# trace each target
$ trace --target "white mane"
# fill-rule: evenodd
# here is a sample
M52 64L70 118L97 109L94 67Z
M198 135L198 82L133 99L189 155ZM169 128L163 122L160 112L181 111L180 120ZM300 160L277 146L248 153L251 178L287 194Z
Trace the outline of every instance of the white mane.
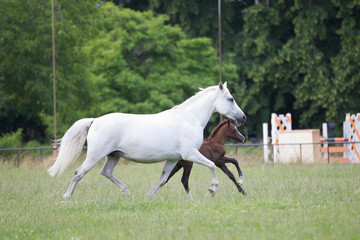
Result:
M173 107L173 109L179 108L186 107L199 99L199 98L204 96L204 94L208 94L210 92L216 91L218 88L218 86L211 86L204 89L203 88L199 88L200 91L198 92L194 95L186 100L182 103Z

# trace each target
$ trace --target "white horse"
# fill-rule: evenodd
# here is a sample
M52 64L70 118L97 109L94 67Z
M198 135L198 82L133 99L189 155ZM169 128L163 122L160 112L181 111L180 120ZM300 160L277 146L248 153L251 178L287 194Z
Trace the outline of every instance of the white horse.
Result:
M53 176L62 174L68 165L79 157L86 139L88 148L86 159L79 168L75 170L73 179L64 197L66 199L71 197L77 184L87 172L91 170L100 160L106 157L106 162L100 173L108 178L120 188L123 193L129 194L127 186L115 177L112 172L120 157L140 163L153 163L166 160L162 176L166 180L179 159L182 159L207 166L212 171L212 180L209 190L213 195L216 191L218 183L215 164L204 156L198 151L203 141L203 130L211 117L212 113L216 111L234 120L238 123L246 122L246 116L238 106L228 90L226 82L223 84L219 82L219 86L211 86L202 90L181 104L170 109L156 114L138 114L112 113L96 118L87 118L79 120L70 127L62 138L56 162L48 170L49 174Z

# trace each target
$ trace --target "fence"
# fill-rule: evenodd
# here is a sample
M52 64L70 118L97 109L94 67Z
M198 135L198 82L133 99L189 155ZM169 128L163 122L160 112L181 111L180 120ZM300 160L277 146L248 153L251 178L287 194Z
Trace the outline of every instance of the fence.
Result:
M3 152L15 152L16 154L16 159L15 163L18 168L20 165L20 152L23 151L29 151L33 150L40 151L40 160L42 163L43 159L43 154L45 150L54 150L54 147L35 147L31 148L0 148L0 153Z
M319 145L317 144L323 145L327 144L327 151L325 152L323 147L321 151L323 153L327 153L326 158L322 158L323 162L331 163L331 157L330 155L332 152L330 145L341 144L347 145L348 144L360 144L360 141L356 142L352 142L346 141L343 142L330 142L308 143L277 143L277 145L288 146L299 146L299 150L300 156L299 162L302 163L303 161L303 147L307 145ZM36 147L32 148L0 148L0 155L2 151L3 152L15 152L16 156L16 159L15 164L18 168L20 165L20 156L21 152L26 151L40 151L40 159L41 163L43 161L44 151L49 150L53 150L54 152L55 148L53 147ZM238 153L238 149L249 147L270 147L272 150L273 144L270 143L266 144L258 143L260 144L225 144L226 147L235 147L235 151L236 155ZM86 145L82 150L86 150Z

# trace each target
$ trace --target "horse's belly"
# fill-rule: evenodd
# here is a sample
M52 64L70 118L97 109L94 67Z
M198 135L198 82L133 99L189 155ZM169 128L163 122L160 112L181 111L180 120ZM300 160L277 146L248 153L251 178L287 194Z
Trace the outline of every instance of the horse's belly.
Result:
M124 158L138 162L145 163L149 163L158 162L166 160L176 160L181 159L181 158L180 154L175 152L169 151L164 151L163 149L151 148L147 148L143 146L141 147L130 147L123 149L123 148L119 151L123 154L121 154Z
M178 150L177 145L177 141L173 138L168 138L164 137L160 139L143 137L134 141L128 140L119 145L119 149L122 154L122 156L128 159L140 162L156 162L165 160L176 159L180 159L181 157ZM160 135L162 133L157 133Z

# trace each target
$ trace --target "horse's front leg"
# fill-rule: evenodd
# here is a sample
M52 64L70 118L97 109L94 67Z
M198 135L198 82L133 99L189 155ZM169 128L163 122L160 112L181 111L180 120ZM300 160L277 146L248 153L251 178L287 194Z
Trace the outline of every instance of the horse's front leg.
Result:
M244 176L240 168L237 160L233 158L230 158L223 156L220 160L225 163L230 163L234 164L238 172L239 176L239 182L237 182L241 185L242 185L244 180Z
M212 174L212 180L209 189L209 190L213 197L214 196L217 189L217 187L219 183L216 172L216 167L214 163L205 157L196 149L192 150L194 151L188 151L186 154L182 155L184 160L190 161L196 163L203 165L207 167L211 170Z

